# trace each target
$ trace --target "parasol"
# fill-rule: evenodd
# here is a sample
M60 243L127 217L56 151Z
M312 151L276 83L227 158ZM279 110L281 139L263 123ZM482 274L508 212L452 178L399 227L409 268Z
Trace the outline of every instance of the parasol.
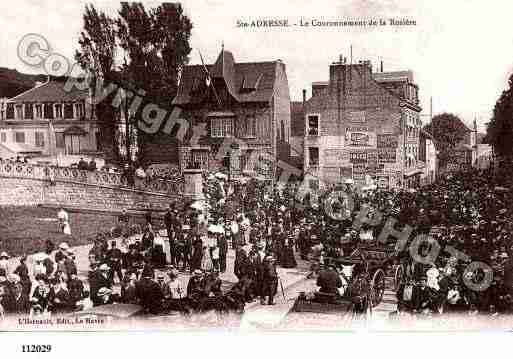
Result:
M199 200L194 202L189 206L192 208L197 210L202 211L209 208L210 206L206 201L202 200Z
M208 231L214 233L221 233L221 234L225 232L224 229L225 228L221 225L218 225L212 224L208 227Z

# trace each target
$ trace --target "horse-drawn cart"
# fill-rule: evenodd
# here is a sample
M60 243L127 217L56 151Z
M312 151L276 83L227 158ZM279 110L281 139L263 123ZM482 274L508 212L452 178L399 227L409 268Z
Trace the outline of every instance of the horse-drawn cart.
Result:
M385 291L386 281L386 273L393 268L395 260L393 251L380 247L358 247L351 255L337 258L328 258L325 263L334 266L341 277L343 285L339 290L339 294L331 294L319 292L307 293L301 292L294 304L292 311L299 312L317 312L321 313L338 312L347 312L352 310L356 312L366 311L368 307L371 309L381 303Z

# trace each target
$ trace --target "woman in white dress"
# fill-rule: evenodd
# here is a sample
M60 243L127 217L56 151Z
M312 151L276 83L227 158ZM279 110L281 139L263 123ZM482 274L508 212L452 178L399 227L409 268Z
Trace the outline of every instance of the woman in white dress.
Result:
M212 247L212 237L207 235L202 238L203 244L203 253L201 265L201 269L206 272L209 272L213 270L213 264L210 252L210 248ZM214 240L214 244L215 246L215 242Z

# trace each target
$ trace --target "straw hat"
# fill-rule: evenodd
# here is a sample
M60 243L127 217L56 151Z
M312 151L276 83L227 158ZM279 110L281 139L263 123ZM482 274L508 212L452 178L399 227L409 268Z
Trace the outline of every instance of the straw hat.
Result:
M112 290L106 287L101 287L103 288L100 288L97 294L97 296L103 296L112 294Z

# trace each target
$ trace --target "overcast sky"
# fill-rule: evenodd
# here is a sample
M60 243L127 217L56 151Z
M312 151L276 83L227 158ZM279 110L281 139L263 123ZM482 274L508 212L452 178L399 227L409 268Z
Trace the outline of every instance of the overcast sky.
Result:
M215 61L223 43L234 55L237 62L260 61L280 59L286 64L291 96L294 100L300 100L303 87L310 91L312 81L328 80L328 66L342 54L348 58L352 43L354 60L369 59L376 65L382 58L385 71L411 69L420 88L421 104L425 115L429 114L429 100L432 95L434 114L446 111L460 115L467 124L476 116L481 129L488 120L496 100L507 84L507 78L513 71L513 33L510 22L513 5L510 1L453 0L449 1L375 0L289 0L262 0L252 1L230 0L186 0L182 3L193 24L191 63L200 63L198 49L208 63ZM46 37L54 50L72 59L82 25L82 14L85 2L80 0L19 0L0 2L0 66L17 69L21 72L43 72L24 65L17 57L17 43L26 33L37 33ZM370 19L407 18L416 21L417 26L362 28L336 28L302 27L245 29L235 27L237 20L256 20L263 17L278 19L284 18L295 24L301 19ZM119 7L119 1L90 1L113 15ZM156 2L144 1L149 7Z

